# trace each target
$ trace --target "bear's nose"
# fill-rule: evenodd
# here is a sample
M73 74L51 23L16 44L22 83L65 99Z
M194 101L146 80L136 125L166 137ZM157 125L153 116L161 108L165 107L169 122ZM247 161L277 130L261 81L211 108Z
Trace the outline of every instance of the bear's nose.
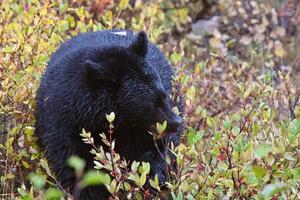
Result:
M167 131L173 132L178 130L178 129L182 124L182 118L180 116L176 115L175 116L167 121Z

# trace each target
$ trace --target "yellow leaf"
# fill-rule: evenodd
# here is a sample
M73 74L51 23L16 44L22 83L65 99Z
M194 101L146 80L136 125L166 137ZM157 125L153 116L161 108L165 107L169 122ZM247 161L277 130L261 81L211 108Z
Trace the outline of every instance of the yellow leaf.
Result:
M119 6L120 10L123 10L127 8L128 6L129 0L120 0Z
M222 47L223 46L221 41L220 38L213 37L209 39L209 43L212 48L221 49Z
M247 89L244 94L243 96L245 100L246 99L252 91L252 87L251 87L247 88Z
M107 114L106 113L106 118L108 122L112 123L114 121L115 117L115 113L113 112L112 111L109 115Z
M44 6L41 11L40 14L41 16L45 16L47 13L47 6Z
M139 181L140 186L143 186L146 182L146 173L144 173L140 176Z
M281 47L275 47L275 48L274 52L277 57L282 58L283 58L285 54L285 50Z
M27 169L31 168L29 167L31 166L27 163L29 162L23 161L22 162L23 166Z

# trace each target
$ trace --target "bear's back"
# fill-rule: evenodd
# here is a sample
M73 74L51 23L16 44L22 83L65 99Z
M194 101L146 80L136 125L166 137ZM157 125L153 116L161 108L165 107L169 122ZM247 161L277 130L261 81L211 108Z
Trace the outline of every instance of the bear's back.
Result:
M59 60L65 56L68 53L73 50L74 50L87 47L96 46L101 48L102 47L108 47L115 46L128 47L130 44L134 39L134 35L129 31L108 31L104 30L106 31L89 32L81 34L77 35L79 36L74 37L65 43L61 45L58 49L53 55L49 64L50 66L51 62L55 62Z
M51 70L52 66L57 66L66 55L72 51L76 51L78 49L93 47L102 48L116 46L125 47L125 48L129 47L134 40L136 36L131 31L123 30L103 30L105 31L89 32L80 34L61 45L58 49L53 55L48 65L48 69ZM167 91L171 91L171 77L173 76L173 72L168 62L165 58L160 50L153 44L150 41L148 44L148 51L146 57L146 59L151 65L158 73L162 80L164 86Z

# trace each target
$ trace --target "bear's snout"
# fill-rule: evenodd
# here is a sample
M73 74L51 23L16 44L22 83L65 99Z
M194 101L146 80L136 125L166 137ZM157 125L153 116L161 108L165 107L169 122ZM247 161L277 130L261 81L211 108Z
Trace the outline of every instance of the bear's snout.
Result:
M168 121L167 122L168 126L167 127L167 131L174 132L178 130L182 123L182 118L179 116L175 114L175 117L172 119Z
M167 121L167 131L170 132L174 132L178 130L178 129L182 124L182 118L179 116L174 112L172 110L169 106L165 106L167 107L159 108L157 110L157 121L161 123L165 121Z

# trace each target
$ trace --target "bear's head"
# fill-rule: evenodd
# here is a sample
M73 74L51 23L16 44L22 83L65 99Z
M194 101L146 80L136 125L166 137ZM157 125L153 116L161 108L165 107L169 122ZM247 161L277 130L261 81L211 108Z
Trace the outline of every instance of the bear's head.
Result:
M100 93L107 92L110 101L113 101L116 110L111 110L117 113L117 120L128 124L135 127L146 128L152 127L157 122L167 121L167 131L172 132L176 131L181 126L182 120L172 109L171 100L162 83L162 81L156 70L147 62L146 57L148 50L148 40L146 35L144 32L140 32L128 48L116 46L99 49L91 59L86 59L84 63L87 79L86 79L90 89Z

